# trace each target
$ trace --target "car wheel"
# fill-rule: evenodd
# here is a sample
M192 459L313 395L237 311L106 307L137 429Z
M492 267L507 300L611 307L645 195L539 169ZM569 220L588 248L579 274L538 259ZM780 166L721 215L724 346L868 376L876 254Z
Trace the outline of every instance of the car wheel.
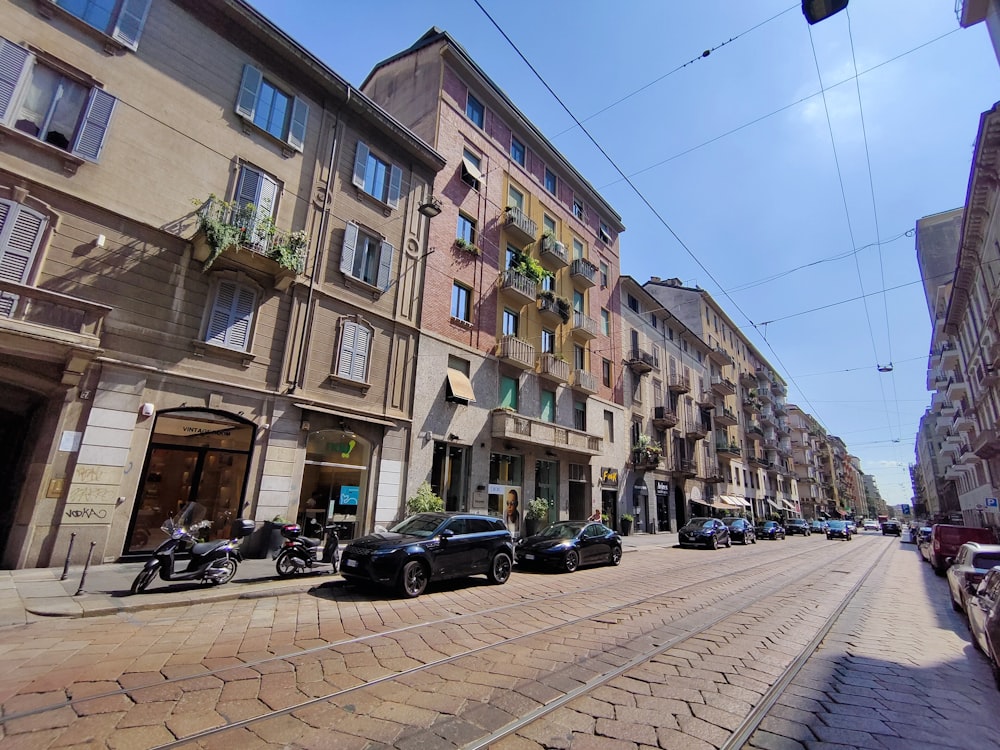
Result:
M404 565L400 574L399 587L400 593L409 598L414 598L420 596L426 588L428 581L428 576L427 571L422 562L415 560L411 560Z
M579 555L575 550L571 550L566 553L564 561L564 570L570 573L575 571L579 566Z
M944 577L946 573L946 568L940 566L934 565L933 568L935 574L940 577Z
M753 544L756 544L756 540L757 541L755 537L754 536L751 540L752 545Z
M609 563L613 566L617 566L620 565L622 558L622 548L619 546L613 546L610 555Z
M960 613L963 611L961 604L956 602L953 596L950 596L951 605L953 610Z
M731 537L727 537L727 539L725 545L726 548L731 548L732 544Z
M490 582L494 584L501 585L507 582L511 575L512 563L510 556L505 553L498 553L493 559L488 575Z
M710 541L708 547L713 550L718 550L718 541L716 537L712 536Z

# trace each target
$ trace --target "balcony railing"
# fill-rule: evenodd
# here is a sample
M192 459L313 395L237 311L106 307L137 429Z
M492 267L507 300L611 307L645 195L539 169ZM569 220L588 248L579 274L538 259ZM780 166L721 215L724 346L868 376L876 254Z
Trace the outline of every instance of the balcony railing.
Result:
M638 470L651 469L658 467L661 459L661 452L648 449L633 448L631 455L631 461L632 467Z
M537 224L532 220L520 209L515 206L508 206L505 210L505 214L503 222L504 227L513 234L518 236L528 242L534 242L537 237Z
M697 470L696 462L692 459L678 458L673 461L671 467L671 471L676 475L686 477L695 477Z
M598 382L596 376L584 369L578 368L573 371L572 386L575 390L590 394L596 394L598 391Z
M492 412L491 434L493 438L510 440L537 446L555 447L592 455L599 455L603 453L603 438L591 435L582 431L568 428L549 422L527 417L505 409L497 409Z
M569 381L571 369L569 363L562 359L551 353L544 353L538 356L538 364L537 369L540 376L553 381L561 383L565 383Z
M533 368L535 364L535 348L528 343L512 335L504 335L498 342L498 358L523 369Z
M719 363L725 365L731 365L733 362L733 358L725 349L720 346L716 346L708 352L708 357Z
M536 292L537 286L535 281L523 274L513 269L506 269L500 273L500 289L510 292L528 302L536 299Z
M716 423L725 426L733 426L737 424L738 420L735 413L731 410L724 407L721 411L717 409L715 416Z
M678 422L678 417L676 413L668 407L664 406L655 406L653 412L653 416L652 421L654 426L658 429L668 429L674 427Z
M246 204L242 206L212 197L198 210L199 230L193 239L194 258L205 263L207 269L220 254L242 250L250 252L249 258L256 256L273 261L279 269L294 275L303 272L307 247L307 235L301 231L292 232L276 229L271 216L265 209Z
M573 311L573 326L571 332L581 338L589 340L595 338L598 334L599 326L596 320L579 311Z
M628 353L627 360L627 365L635 374L644 374L659 366L657 359L654 354L640 349L633 349Z
M685 429L685 434L689 439L698 440L704 439L708 435L709 428L699 420L692 420L687 425Z
M566 246L562 243L557 241L550 235L543 235L539 247L539 254L540 260L550 268L557 270L566 267L569 263L568 252Z
M685 375L675 374L671 374L668 379L668 388L671 392L680 393L686 393L690 391L690 379Z
M597 278L597 267L588 260L583 258L577 258L572 261L570 268L570 276L577 284L583 287L588 288L595 286Z
M725 378L713 375L711 385L713 391L721 395L733 395L736 391L736 387L733 382Z

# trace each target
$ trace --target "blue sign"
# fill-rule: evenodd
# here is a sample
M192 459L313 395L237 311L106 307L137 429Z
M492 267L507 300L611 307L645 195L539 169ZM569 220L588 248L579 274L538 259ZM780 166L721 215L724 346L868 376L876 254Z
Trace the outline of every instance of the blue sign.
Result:
M911 511L911 508L909 504L902 504L900 507L903 515L910 515Z
M998 507L998 498L993 497L985 498L985 506L994 508Z
M357 506L359 498L359 486L342 486L341 489L339 501L339 505L346 506Z

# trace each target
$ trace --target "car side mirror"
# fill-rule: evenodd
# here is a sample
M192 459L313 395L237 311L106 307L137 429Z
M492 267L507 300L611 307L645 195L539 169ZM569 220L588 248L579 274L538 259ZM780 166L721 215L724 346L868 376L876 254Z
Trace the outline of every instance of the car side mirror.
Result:
M446 543L448 539L456 535L453 529L445 529L441 531L439 537L442 544Z
M947 557L946 556L945 561L946 566L950 566L954 564L955 558L953 557Z

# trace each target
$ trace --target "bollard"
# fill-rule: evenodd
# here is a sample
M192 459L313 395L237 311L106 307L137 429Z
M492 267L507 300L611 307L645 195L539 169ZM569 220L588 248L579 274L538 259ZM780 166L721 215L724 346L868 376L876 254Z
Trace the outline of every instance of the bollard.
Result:
M68 575L68 568L70 564L71 555L76 534L76 532L72 532L67 552L61 577L60 578L61 581L66 579Z
M91 559L93 550L96 544L96 542L91 541L90 547L82 574L78 590L76 591L75 596L85 593L84 590L84 586L87 573Z

